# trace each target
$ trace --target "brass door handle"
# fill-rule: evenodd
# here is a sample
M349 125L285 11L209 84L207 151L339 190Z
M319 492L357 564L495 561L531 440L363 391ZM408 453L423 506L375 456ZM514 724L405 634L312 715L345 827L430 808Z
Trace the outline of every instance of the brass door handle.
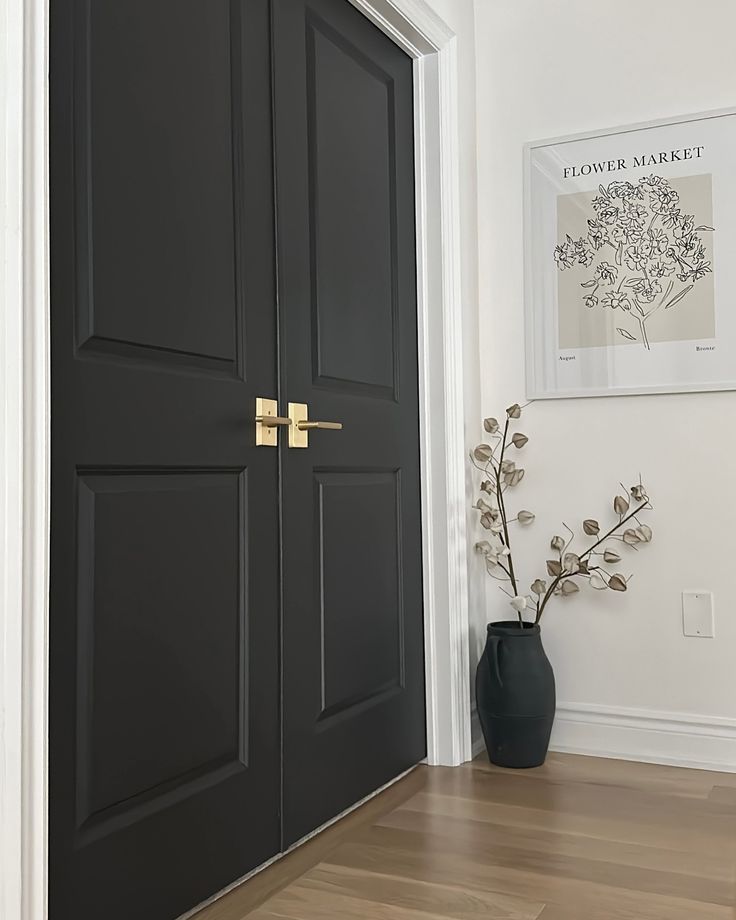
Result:
M277 427L282 426L291 426L292 422L291 418L278 416L278 405L276 400L257 397L256 401L255 418L255 438L256 446L269 446L276 447L278 442L278 436Z
M343 424L338 422L320 421L314 421L306 420L297 422L297 427L299 431L305 431L313 429L334 430L342 430Z
M289 429L289 448L307 448L309 444L309 430L342 430L343 424L339 422L309 420L307 404L295 403L288 403L288 409L289 417L292 423Z
M273 416L256 416L256 421L262 425L269 428L281 426L287 426L292 424L291 419L285 417Z

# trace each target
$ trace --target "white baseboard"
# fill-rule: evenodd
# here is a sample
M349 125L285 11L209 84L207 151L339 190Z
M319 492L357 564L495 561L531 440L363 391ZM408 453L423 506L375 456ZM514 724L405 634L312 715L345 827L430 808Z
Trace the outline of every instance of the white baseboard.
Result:
M661 711L614 707L591 704L560 702L558 706L550 747L552 751L668 765L721 772L736 773L736 719ZM471 726L474 757L483 751L484 744L476 710L473 706Z
M550 748L555 751L725 772L736 772L736 719L671 712L624 708L578 703L559 703Z

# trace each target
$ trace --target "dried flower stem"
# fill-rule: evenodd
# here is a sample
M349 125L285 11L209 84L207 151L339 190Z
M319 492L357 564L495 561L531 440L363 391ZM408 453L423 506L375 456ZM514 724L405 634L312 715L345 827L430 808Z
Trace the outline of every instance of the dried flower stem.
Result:
M474 507L480 511L480 524L488 533L488 538L476 544L476 550L484 556L487 573L499 582L508 583L510 590L499 584L500 589L509 597L518 617L519 628L525 628L524 610L534 614L534 624L538 624L551 597L556 594L568 596L579 591L575 576L587 577L591 587L598 590L627 591L628 578L618 572L611 573L601 565L592 564L594 557L602 556L601 563L621 563L621 557L609 547L602 552L596 552L608 539L620 540L633 549L652 540L652 528L639 521L638 514L652 507L641 481L613 498L613 509L619 520L602 535L598 520L589 517L582 521L582 531L594 540L580 555L570 550L576 538L576 532L563 523L568 539L556 534L551 540L551 547L558 557L546 560L547 574L552 580L548 587L546 579L536 578L530 586L531 594L521 594L514 563L509 525L515 522L523 528L534 521L535 514L525 508L510 518L506 505L506 490L520 485L526 471L507 458L510 447L521 450L530 439L518 430L510 437L511 423L521 417L523 407L516 403L507 409L503 427L496 418L485 418L483 426L490 437L488 442L479 444L470 454L471 463L485 476L481 485L481 495ZM633 520L637 526L626 528Z
M510 419L507 417L504 429L502 444L498 465L495 469L495 473L499 510L501 517L503 529L504 542L511 553L511 545L509 536L508 523L500 477L505 452L507 444L507 437ZM515 595L519 594L513 564L512 555L508 556L509 565L508 572ZM522 620L521 612L518 619Z
M609 539L629 521L636 518L636 515L646 508L651 507L648 498L628 514L620 519L618 523L588 548L579 558L582 562L591 555L596 548ZM561 574L555 577L546 592L540 606L538 605L535 623L539 623L547 603L558 585L562 580L579 575L585 575L585 572L569 572L564 570ZM589 570L595 571L600 570L598 565Z

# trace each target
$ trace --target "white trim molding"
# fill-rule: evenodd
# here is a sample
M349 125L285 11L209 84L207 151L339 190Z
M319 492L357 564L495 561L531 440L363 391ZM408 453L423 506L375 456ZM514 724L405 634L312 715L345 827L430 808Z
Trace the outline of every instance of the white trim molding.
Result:
M47 35L47 9L45 0L0 0L0 299L0 409L2 416L0 439L0 749L0 916L5 920L42 920L46 917L47 737L47 647L49 443L48 404L48 354Z
M723 772L736 772L736 719L731 719L700 715L576 703L559 703L550 748L555 751Z
M465 482L463 348L461 285L460 184L457 36L423 0L349 0L414 59L414 83L416 179L420 421L422 454L422 494L427 724L427 762L433 765L458 765L472 758L470 701L468 692L469 640Z
M0 437L0 512L3 516L0 537L0 916L14 919L22 917L23 763L22 659L23 645L22 537L23 531L23 390L21 353L23 337L22 277L23 271L23 196L22 192L23 154L22 132L23 122L22 88L23 84L23 12L21 3L0 0L0 204L2 224L0 230L0 407L2 413Z
M551 751L732 773L736 773L736 719L629 708L619 708L589 704L560 702L558 706L550 746ZM477 711L473 705L471 718L473 739L472 754L475 759L485 748Z

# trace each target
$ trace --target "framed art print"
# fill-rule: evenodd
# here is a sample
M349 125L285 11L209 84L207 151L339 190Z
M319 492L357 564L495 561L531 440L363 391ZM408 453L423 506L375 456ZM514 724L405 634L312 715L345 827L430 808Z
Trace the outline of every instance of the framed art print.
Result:
M531 143L525 146L525 288L527 397L535 398L736 389L736 185L736 109Z

